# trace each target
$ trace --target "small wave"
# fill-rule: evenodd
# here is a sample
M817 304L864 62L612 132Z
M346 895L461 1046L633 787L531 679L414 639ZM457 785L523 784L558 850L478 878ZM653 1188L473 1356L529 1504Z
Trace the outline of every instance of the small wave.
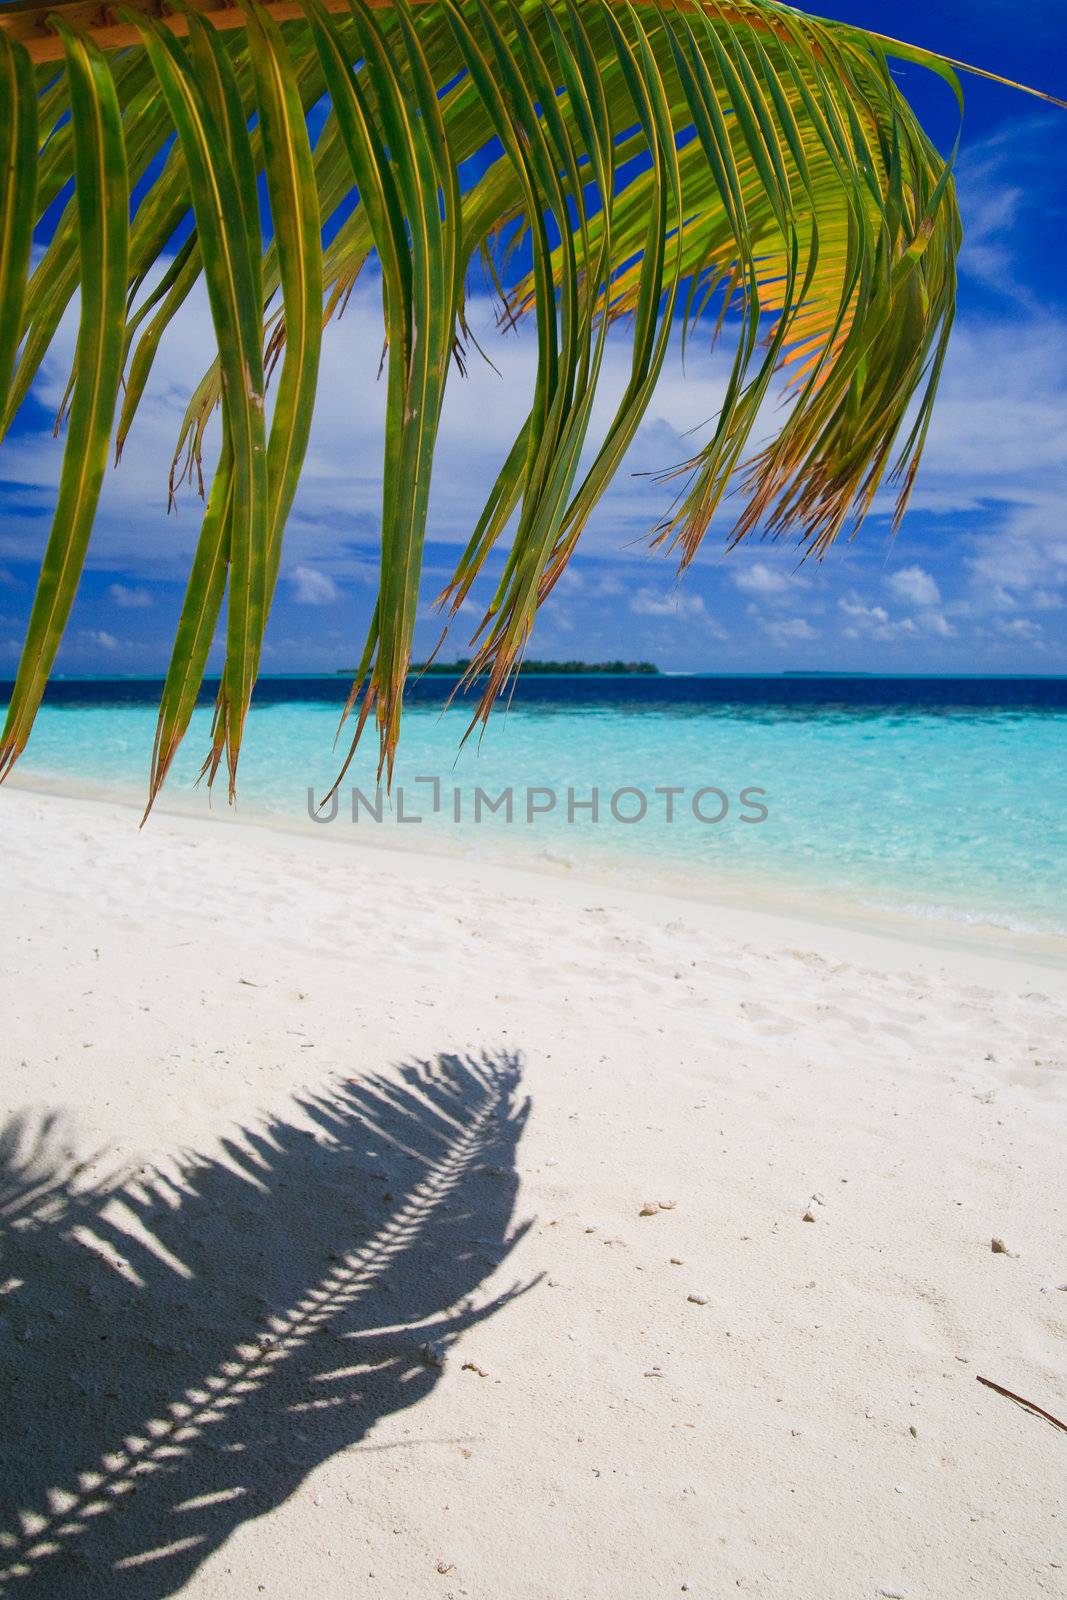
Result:
M880 912L928 921L934 920L976 927L985 927L1018 934L1042 936L1067 937L1067 925L1028 921L1005 911L994 911L984 908L969 911L957 906L949 906L934 902L927 903L901 900L886 901L863 896L861 903Z

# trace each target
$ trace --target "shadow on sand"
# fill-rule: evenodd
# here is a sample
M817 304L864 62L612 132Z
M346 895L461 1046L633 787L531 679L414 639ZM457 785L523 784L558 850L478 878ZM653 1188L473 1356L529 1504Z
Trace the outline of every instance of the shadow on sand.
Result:
M0 1578L4 1594L155 1599L177 1592L240 1523L280 1505L321 1461L361 1440L380 1418L413 1405L434 1387L450 1343L521 1291L520 1286L475 1307L470 1297L526 1229L514 1225L516 1147L529 1107L518 1099L519 1060L501 1055L414 1062L395 1076L342 1081L297 1100L294 1120L273 1119L226 1142L218 1160L185 1155L174 1177L147 1170L107 1181L64 1151L57 1119L35 1127L15 1118L0 1133Z

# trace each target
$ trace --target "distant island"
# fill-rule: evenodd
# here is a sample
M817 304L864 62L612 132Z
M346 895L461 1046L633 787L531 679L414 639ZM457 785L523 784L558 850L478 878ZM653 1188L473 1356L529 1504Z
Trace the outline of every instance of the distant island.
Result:
M521 675L593 675L636 676L659 675L659 667L649 662L627 662L619 660L599 663L588 663L576 660L558 661L527 659L517 668ZM459 677L466 673L471 664L469 657L450 662L433 661L426 663L411 663L410 672L414 676L429 675ZM351 670L341 669L338 675L351 676Z

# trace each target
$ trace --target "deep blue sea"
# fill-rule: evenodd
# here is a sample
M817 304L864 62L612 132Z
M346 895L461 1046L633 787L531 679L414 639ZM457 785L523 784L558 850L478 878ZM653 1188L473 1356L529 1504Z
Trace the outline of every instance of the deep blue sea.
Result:
M691 893L748 895L769 901L863 907L1034 931L1067 933L1067 678L719 677L661 675L653 677L523 677L483 734L459 748L471 711L468 703L444 705L455 683L428 676L410 686L392 801L376 801L373 731L346 776L333 820L311 821L307 791L321 798L335 777L347 738L332 746L348 682L343 678L264 678L257 689L241 764L238 799L244 812L335 838L541 861L639 882L666 880ZM144 793L160 684L153 680L67 680L53 682L19 771L22 781L136 799ZM167 789L171 801L207 811L208 799L194 782L208 744L213 686L208 686Z

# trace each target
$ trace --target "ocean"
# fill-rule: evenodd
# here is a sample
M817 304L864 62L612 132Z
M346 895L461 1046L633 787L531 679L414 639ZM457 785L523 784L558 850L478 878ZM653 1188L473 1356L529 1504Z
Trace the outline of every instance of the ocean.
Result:
M373 729L329 806L314 810L336 775L348 737L332 745L348 682L342 677L265 677L257 688L239 772L239 810L249 817L347 842L448 851L580 871L638 885L657 881L689 894L806 907L880 912L1067 935L1067 679L826 676L658 676L522 677L483 735L460 745L472 712L469 702L446 705L454 681L430 675L410 685L392 798L376 795ZM30 745L17 770L23 784L143 800L160 684L153 679L61 679L51 684ZM165 793L165 804L208 813L209 798L194 782L208 745L213 685L208 685ZM209 803L215 815L226 810L224 786Z

